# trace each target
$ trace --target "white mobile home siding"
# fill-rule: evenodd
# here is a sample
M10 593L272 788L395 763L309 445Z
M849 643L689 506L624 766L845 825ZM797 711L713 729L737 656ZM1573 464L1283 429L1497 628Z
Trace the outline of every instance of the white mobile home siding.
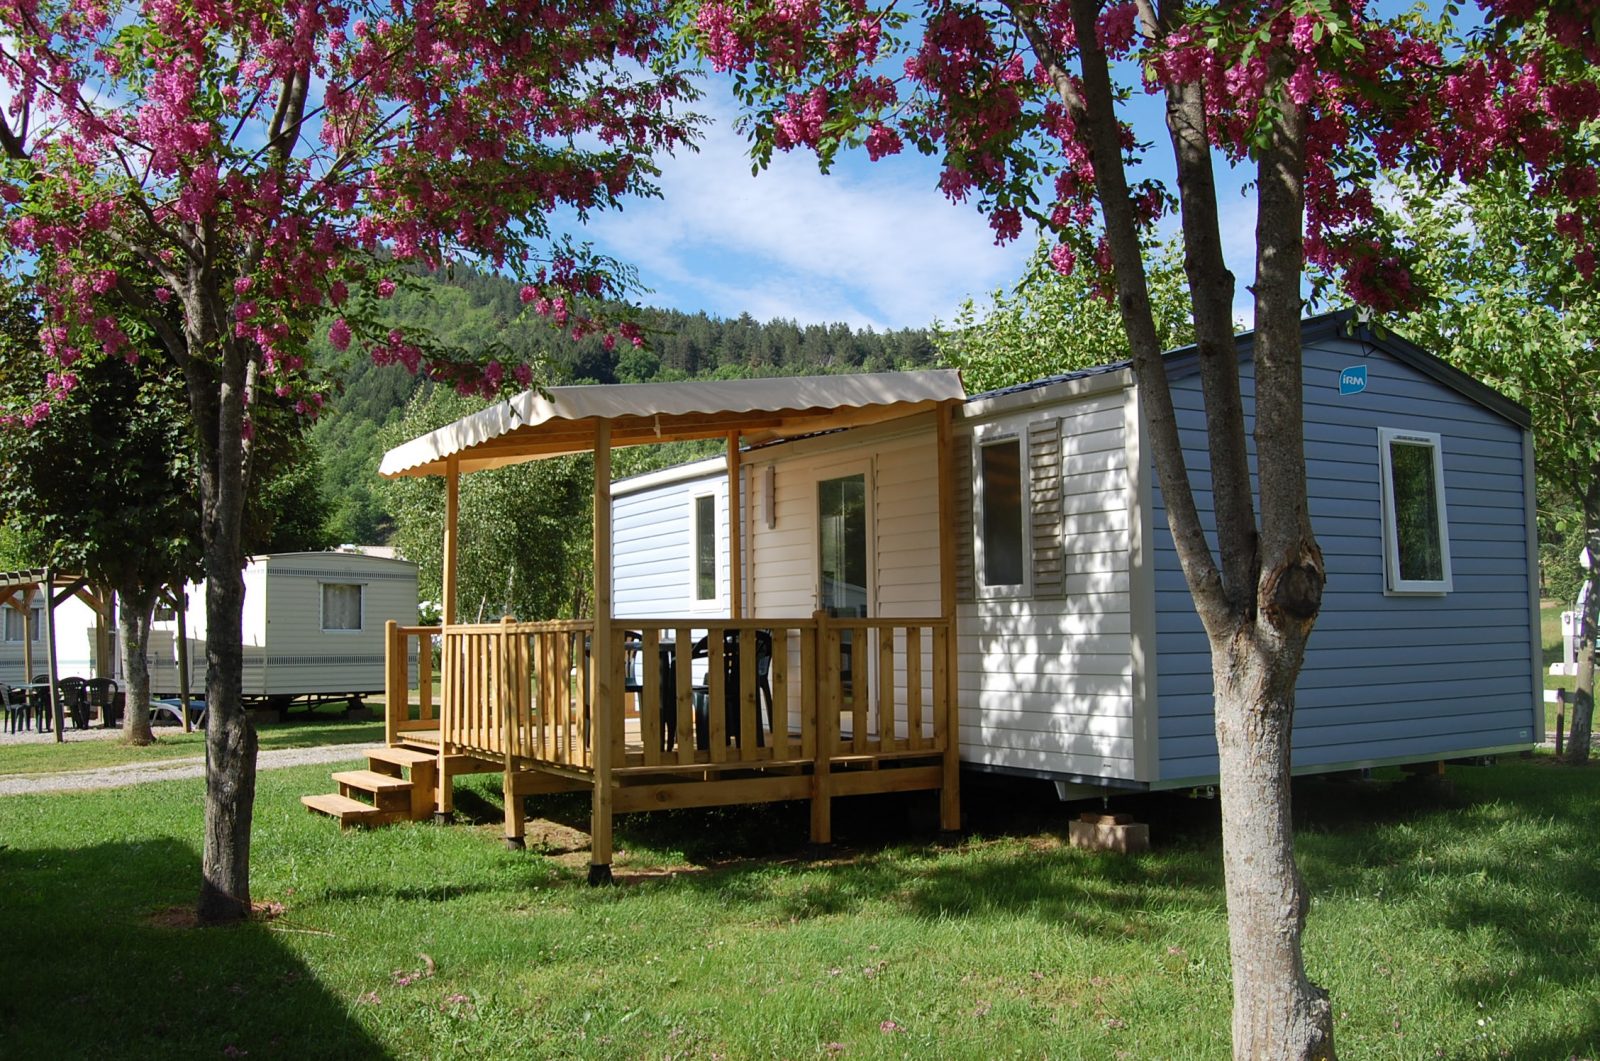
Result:
M659 618L698 614L728 614L727 483L725 459L718 458L614 483L612 509L613 614L618 617ZM693 594L693 499L710 494L713 498L717 531L716 600L696 601Z
M97 618L94 609L74 595L56 607L54 614L58 677L74 676L87 678L96 676L97 652L95 641ZM20 639L15 641L0 641L0 682L15 685L27 684L33 677L24 673L24 644ZM33 674L41 675L47 672L48 658L42 614L33 627L33 641L31 647ZM34 608L42 608L43 594L37 592L33 597ZM0 624L0 634L5 630Z
M1524 461L1524 432L1504 417L1381 350L1348 339L1326 338L1306 343L1304 384L1310 516L1328 569L1325 595L1297 688L1293 759L1296 770L1468 754L1531 744L1540 701L1528 556L1532 552L1525 489L1533 470ZM1157 491L1154 518L1160 783L1208 780L1217 774L1208 647L1181 574ZM1453 589L1443 596L1385 596L1378 432L1380 426L1437 433L1441 436ZM1174 381L1174 398L1190 469L1206 466L1200 381L1193 375ZM1339 371L1363 363L1369 375L1365 392L1340 395ZM1191 471L1202 519L1213 528L1208 475ZM1241 363L1248 412L1254 401L1253 359Z
M242 623L244 696L297 696L323 693L374 692L384 689L385 623L391 619L403 625L416 625L418 600L416 565L405 561L352 553L277 553L252 558L244 572L245 590ZM205 584L192 582L187 588L189 606L186 613L191 691L198 696L203 692L206 667ZM153 624L149 649L153 693L168 695L178 693L175 620ZM360 631L323 630L322 587L325 583L362 585L362 619Z
M957 439L971 438L973 427L1015 428L1029 443L1032 509L1052 521L1048 489L1059 475L1060 575L1039 561L1042 523L1032 527L1034 554L1031 594L1023 596L984 598L971 575L961 579L966 589L959 607L959 698L963 760L985 766L1071 777L1133 780L1138 774L1131 622L1129 529L1134 495L1129 472L1127 392L1119 382L1109 389L994 415L970 412L958 428ZM969 465L961 488L961 537L978 534ZM1039 435L1059 440L1059 472L1049 465L1053 455Z

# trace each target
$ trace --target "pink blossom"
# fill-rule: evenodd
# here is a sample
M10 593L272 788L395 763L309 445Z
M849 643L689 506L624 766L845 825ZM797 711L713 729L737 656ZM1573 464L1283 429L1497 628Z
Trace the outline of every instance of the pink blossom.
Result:
M240 276L235 279L233 285L234 293L239 296L243 296L249 292L253 285L253 278L248 276Z
M388 299L394 294L397 286L395 282L391 279L385 278L376 285L376 293L380 299Z
M1065 244L1057 244L1050 252L1049 261L1052 268L1059 274L1063 276L1070 276L1076 268L1076 254Z
M342 317L334 321L329 330L328 337L331 344L339 351L344 351L348 349L352 336L351 329Z
M535 300L538 296L538 289L531 285L523 285L520 290L519 295L520 301L525 305Z
M893 130L881 124L876 124L867 136L865 144L870 160L875 161L887 156L897 154L902 150L902 142L900 136Z

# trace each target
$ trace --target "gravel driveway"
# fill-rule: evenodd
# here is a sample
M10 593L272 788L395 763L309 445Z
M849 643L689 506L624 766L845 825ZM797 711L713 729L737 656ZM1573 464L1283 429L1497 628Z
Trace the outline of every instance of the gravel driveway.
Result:
M203 777L205 762L203 754L148 763L120 765L47 774L0 777L0 796L61 791L115 788L156 781ZM304 748L261 750L257 757L258 771L303 765L361 759L374 744L339 744ZM116 730L92 730L70 733L67 740L90 740L113 739L121 734ZM21 738L30 743L53 740L53 734L7 735L7 744Z

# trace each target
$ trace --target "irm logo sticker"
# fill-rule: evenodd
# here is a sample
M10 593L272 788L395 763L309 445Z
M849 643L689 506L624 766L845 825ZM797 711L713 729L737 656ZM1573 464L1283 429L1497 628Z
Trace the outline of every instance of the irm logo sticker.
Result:
M1344 395L1349 395L1361 393L1367 388L1368 373L1366 364L1341 369L1339 376L1339 394Z

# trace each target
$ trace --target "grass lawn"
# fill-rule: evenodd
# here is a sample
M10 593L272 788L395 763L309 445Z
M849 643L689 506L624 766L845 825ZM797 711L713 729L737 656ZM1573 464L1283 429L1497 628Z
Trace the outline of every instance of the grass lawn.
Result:
M182 780L110 792L0 798L0 927L14 986L0 997L8 1057L905 1057L1226 1058L1229 986L1215 803L1160 797L1127 804L1152 826L1158 850L1137 858L1089 857L1060 839L1069 813L1042 788L967 789L969 841L950 850L904 836L909 799L866 797L835 804L842 845L829 860L806 859L804 805L623 817L618 830L617 888L585 887L583 853L506 852L498 841L497 777L464 779L457 804L470 823L444 828L422 824L346 834L297 806L299 794L327 789L327 766L265 772L259 779L253 853L255 898L283 904L281 917L230 930L198 931L175 924L198 882L202 783ZM1296 787L1299 855L1314 898L1306 940L1309 973L1333 992L1340 1052L1359 1058L1562 1058L1600 1054L1600 880L1593 823L1600 815L1600 769L1573 770L1541 758L1452 771L1456 793L1310 780ZM584 801L550 797L532 802L537 814L581 825Z
M179 727L155 727L156 743L142 747L127 746L116 739L70 740L66 743L9 743L0 735L0 776L47 773L205 756L205 733L199 729L185 735ZM257 725L261 749L296 748L348 743L380 743L384 736L384 721L330 721L275 723Z

